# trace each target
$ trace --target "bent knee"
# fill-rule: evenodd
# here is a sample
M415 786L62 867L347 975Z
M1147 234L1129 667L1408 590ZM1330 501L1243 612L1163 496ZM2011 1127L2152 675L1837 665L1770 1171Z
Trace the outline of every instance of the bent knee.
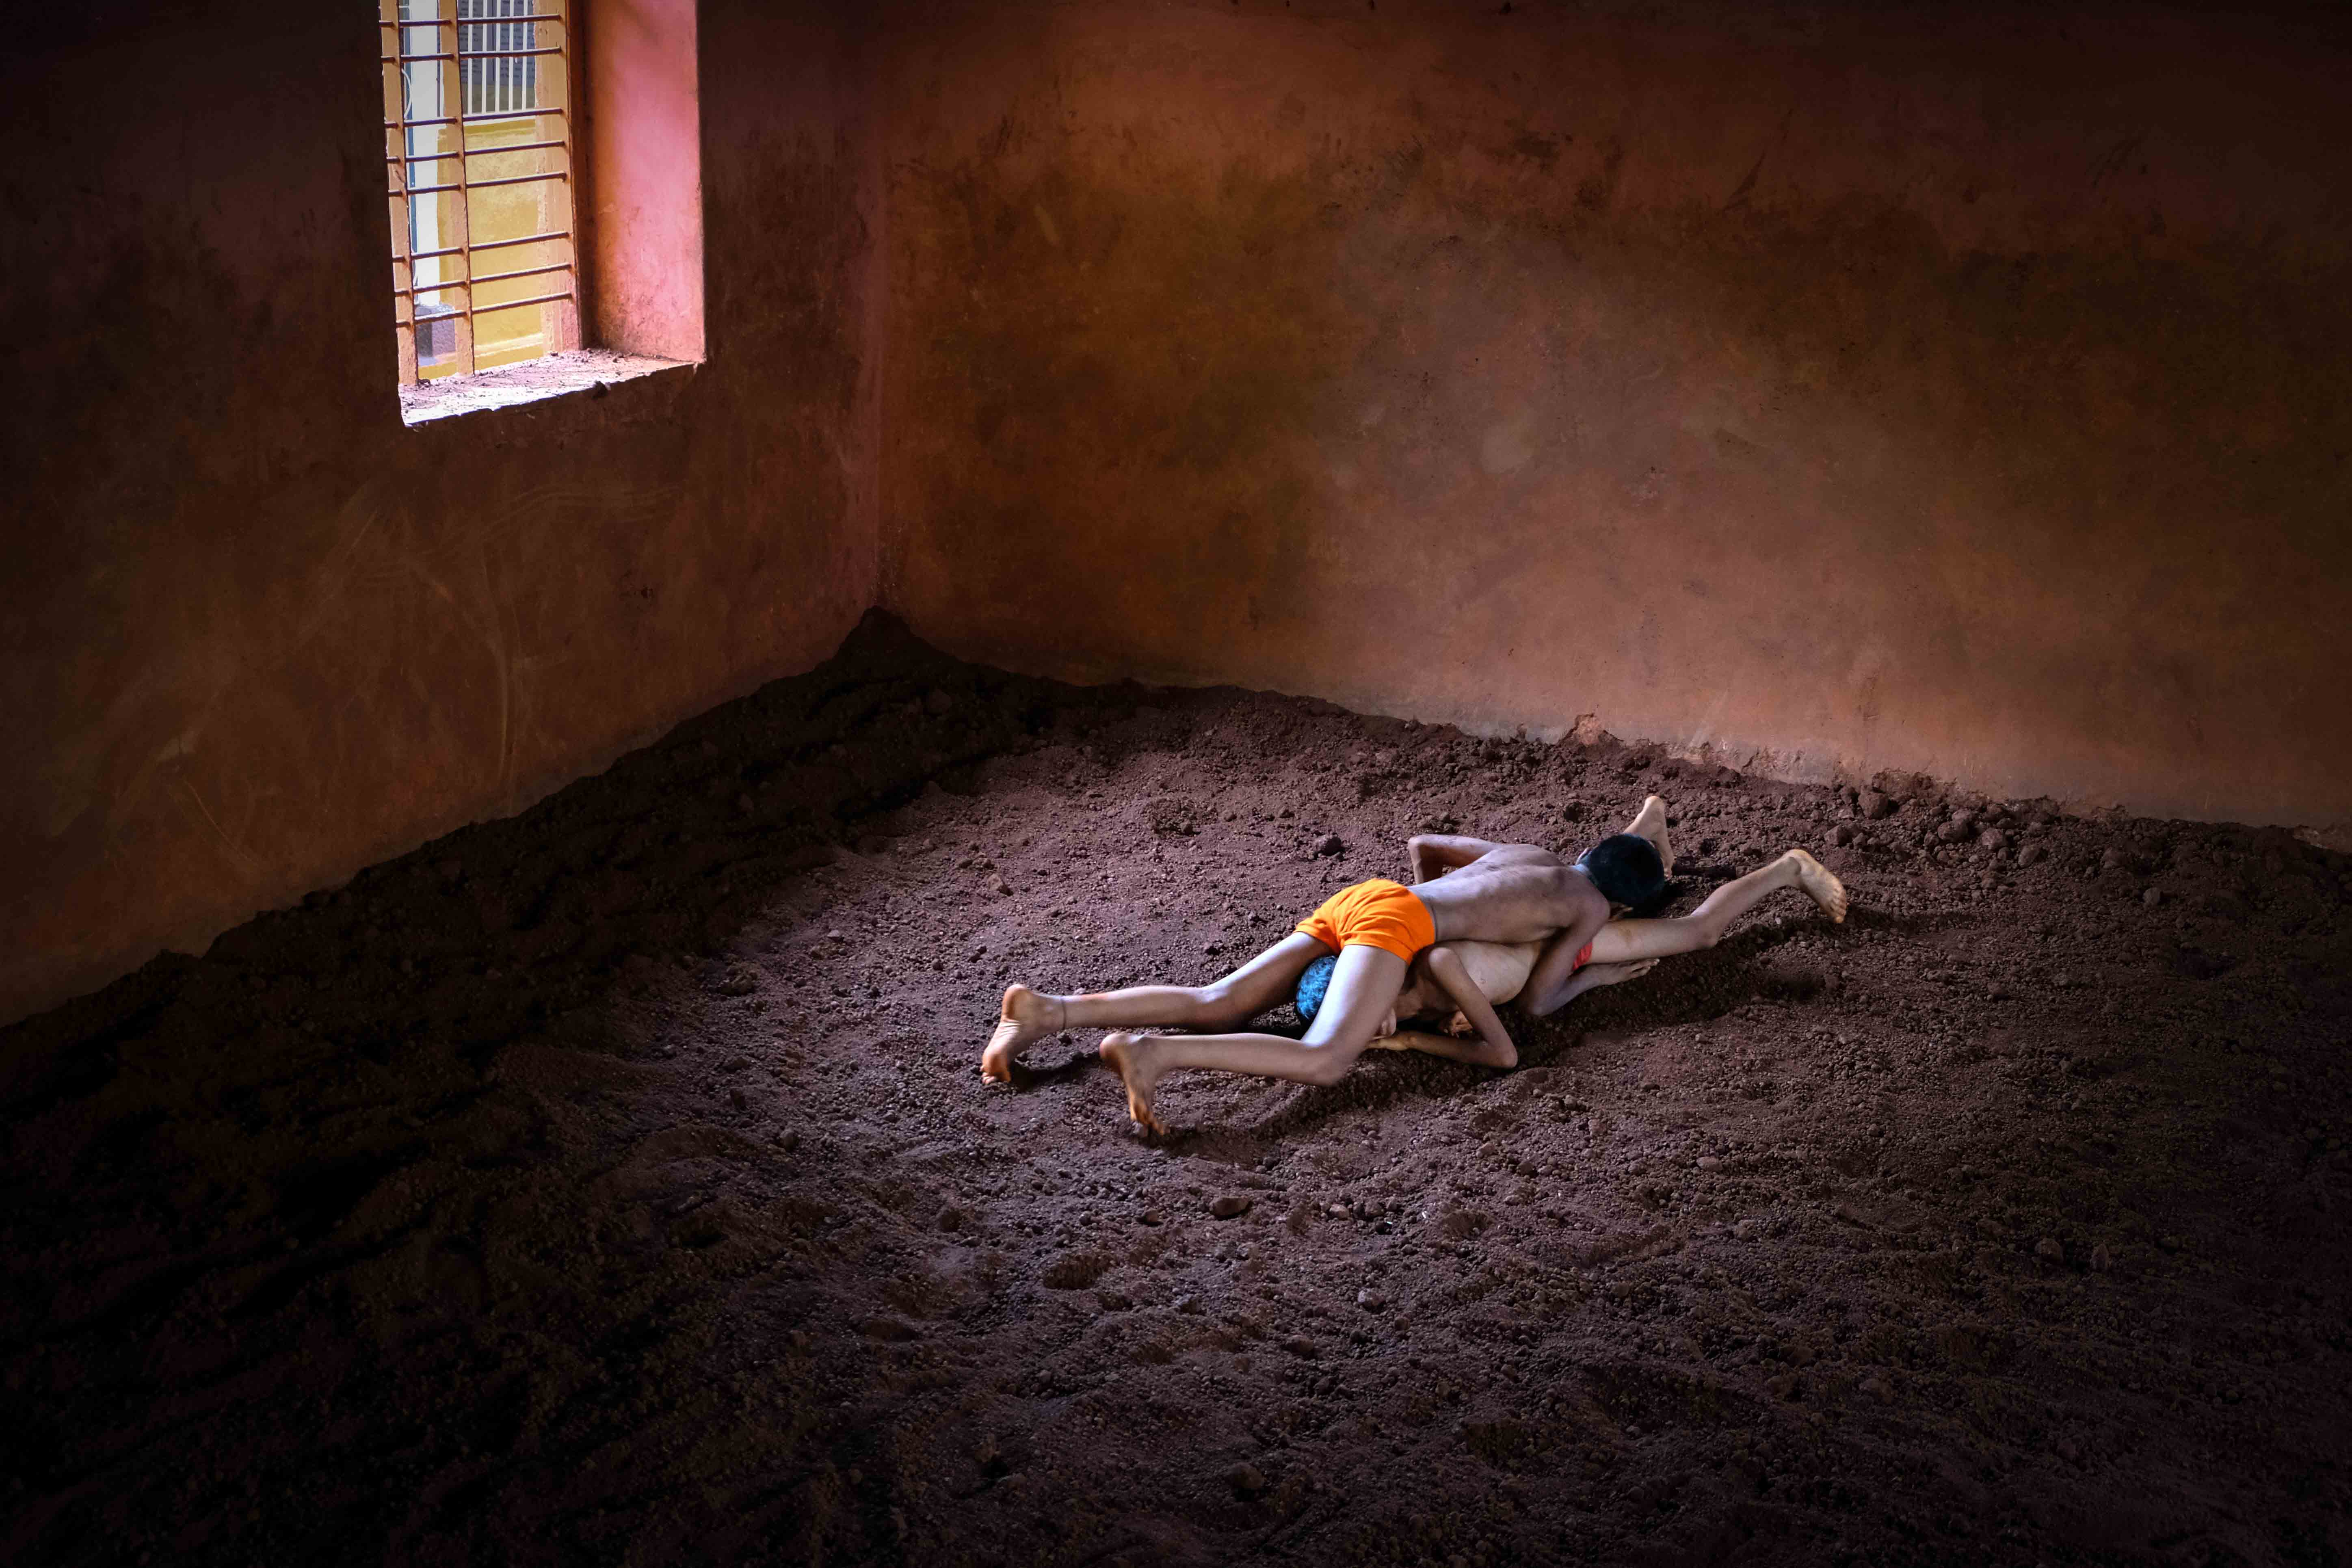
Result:
M1693 916L1685 918L1681 923L1688 945L1686 951L1702 951L1717 945L1725 934L1725 926Z
M1215 1026L1236 1022L1250 1016L1252 1012L1245 1000L1235 994L1232 987L1220 984L1196 989L1192 995L1190 1008L1192 1016L1187 1021L1192 1026Z
M1340 1081L1350 1069L1365 1047L1361 1046L1326 1045L1317 1048L1317 1054L1309 1065L1308 1081L1316 1087L1331 1087Z

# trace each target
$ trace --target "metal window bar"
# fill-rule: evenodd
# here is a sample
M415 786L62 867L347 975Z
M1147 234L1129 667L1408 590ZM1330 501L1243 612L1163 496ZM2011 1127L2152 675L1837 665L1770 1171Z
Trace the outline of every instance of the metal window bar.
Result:
M394 166L394 177L403 179L410 177L407 172L421 163L457 160L462 155L454 153L386 153L386 163ZM568 147L567 140L554 139L484 148L469 155L477 157L495 157L513 153L543 150L561 150Z
M399 135L402 151L386 154L389 195L395 206L394 301L404 381L423 381L426 363L454 356L458 374L477 370L475 323L481 315L564 301L574 303L566 331L551 321L541 327L549 349L572 345L556 340L576 335L577 258L486 274L476 272L475 253L572 238L574 132L570 100L577 89L566 0L391 0L392 16L377 24L391 50L380 53L382 64L397 71L398 113L384 128ZM561 224L524 237L476 241L471 232L473 191L542 184L553 189ZM476 178L470 161L511 153L561 151L562 168L526 174ZM554 116L562 135L507 145L470 146L473 129ZM478 301L476 285L560 274L562 287L512 300ZM421 186L410 184L417 163L457 163L459 178ZM543 102L541 58L559 59L564 102ZM458 126L454 150L429 152L419 134ZM446 352L425 354L418 329L437 336L446 324L453 335ZM452 193L450 235L441 233L442 204L416 200ZM417 310L425 295L457 299L455 304ZM440 277L448 259L457 258L462 276ZM543 27L561 41L545 46ZM435 277L418 278L419 263Z
M478 242L469 248L476 253L496 249L557 239L571 239L569 231L552 230L539 234L503 240ZM413 256L395 255L395 262L462 254L467 247L450 247L436 249L415 251Z
M460 282L396 285L394 291L396 297L413 296L416 292L438 292L446 289L468 289L473 285L561 271L570 271L574 262L567 260L540 267L481 275ZM509 308L515 300L485 307L485 310Z
M568 181L569 174L565 171L553 171L531 174L488 179L468 179L454 183L395 188L390 193L395 197L490 188L546 181Z
M405 120L388 120L384 121L384 129L391 130L404 126L414 128L452 124L486 125L506 121L538 118L541 111L525 111L514 113L502 113L436 117L412 117Z
M414 51L397 56L379 56L379 64L392 64L425 60L481 59L521 59L566 54L568 50L564 46L556 45L526 48L442 51L438 52ZM512 115L536 111L527 110L503 111ZM403 24L402 26L422 26L425 24ZM482 112L494 113L502 111L488 110ZM389 27L394 24L379 24Z

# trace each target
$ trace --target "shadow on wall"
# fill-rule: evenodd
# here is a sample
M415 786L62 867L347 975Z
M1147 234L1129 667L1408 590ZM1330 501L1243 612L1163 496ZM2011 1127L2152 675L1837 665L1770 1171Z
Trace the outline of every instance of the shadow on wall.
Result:
M887 601L960 654L1084 679L1119 673L1318 693L1353 707L1556 736L1579 719L1794 777L1930 770L2000 794L2047 793L2183 815L2323 824L2347 816L2341 728L2313 722L2316 672L2346 663L2352 558L2335 523L2352 410L2331 384L2352 342L2340 310L2352 250L2207 220L2168 234L2161 209L2211 205L2165 169L2117 196L2071 192L2034 244L2005 217L2044 198L2028 160L2071 156L2087 128L1973 132L1968 145L1856 154L1831 109L1860 113L1906 83L1898 65L1828 107L1801 100L1805 81L1846 68L1827 47L1761 65L1701 59L1666 99L1741 69L1738 127L1767 100L1780 126L1710 192L1698 173L1725 156L1634 100L1657 59L1578 58L1553 98L1531 94L1508 55L1441 41L1451 79L1399 36L1343 49L1321 23L1114 22L1079 9L1032 47L959 34L968 101L893 126ZM919 95L933 59L917 50L901 86ZM1574 26L1527 34L1537 58ZM1980 210L1971 180L2009 181Z
M85 36L44 21L37 52L0 58L0 93L37 125L102 126L14 160L5 176L15 205L0 310L32 395L0 429L0 448L28 519L0 544L14 596L0 630L0 724L34 762L0 782L0 1016L12 1016L122 973L165 945L198 952L223 928L485 814L511 812L687 716L826 656L877 596L866 303L875 199L844 21L792 8L699 7L700 95L707 249L696 258L685 214L646 215L648 272L704 266L714 358L587 395L404 429L398 411L377 26L363 11L232 26L239 1L200 18L160 12ZM650 321L641 308L605 324L637 348L686 353L694 322ZM692 106L671 95L667 133L693 135ZM221 92L226 79L279 82L270 92Z

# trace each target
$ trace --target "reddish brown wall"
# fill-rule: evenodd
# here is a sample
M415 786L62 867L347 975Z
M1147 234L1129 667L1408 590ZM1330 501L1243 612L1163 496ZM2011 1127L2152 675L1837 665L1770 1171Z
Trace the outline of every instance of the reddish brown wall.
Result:
M961 654L1058 673L1234 682L1322 695L1356 707L1556 734L1589 713L1602 726L1800 776L1917 768L1978 786L2205 816L2326 825L2352 817L2352 732L2340 687L2352 665L2352 64L2340 21L1964 7L1104 2L909 10L889 38L886 603Z
M511 810L698 710L824 657L876 595L866 268L877 191L855 47L814 8L713 3L701 18L709 363L583 396L404 428L396 402L374 30L366 9L219 1L166 7L38 7L13 24L0 81L12 128L0 174L0 340L7 345L7 529L0 543L0 723L13 763L0 773L0 1019L107 979L165 944L199 951L220 928L472 818Z

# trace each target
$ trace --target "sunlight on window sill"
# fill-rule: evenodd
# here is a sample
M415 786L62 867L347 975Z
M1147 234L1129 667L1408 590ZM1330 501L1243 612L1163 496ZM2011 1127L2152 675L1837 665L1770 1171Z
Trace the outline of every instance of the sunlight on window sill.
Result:
M404 422L411 426L454 416L511 406L583 392L596 396L610 385L663 370L693 368L690 363L589 349L568 351L468 375L453 376L400 387L400 400Z

